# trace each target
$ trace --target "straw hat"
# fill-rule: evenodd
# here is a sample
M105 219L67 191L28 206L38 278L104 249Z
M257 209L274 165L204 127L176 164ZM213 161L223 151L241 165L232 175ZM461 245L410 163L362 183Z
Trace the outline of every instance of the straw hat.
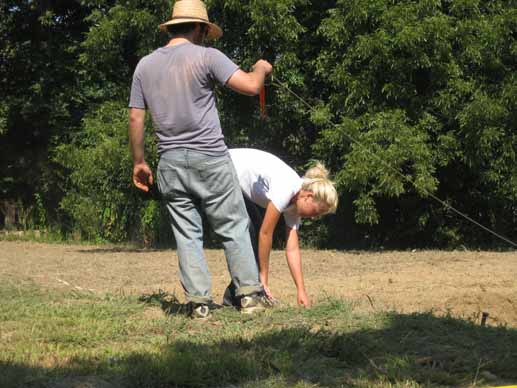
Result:
M172 14L172 19L160 25L160 29L166 30L167 26L171 25L196 22L205 24L209 26L208 35L206 36L210 39L216 39L221 37L223 33L220 27L214 24L209 21L206 7L203 1L197 0L179 0L175 2Z

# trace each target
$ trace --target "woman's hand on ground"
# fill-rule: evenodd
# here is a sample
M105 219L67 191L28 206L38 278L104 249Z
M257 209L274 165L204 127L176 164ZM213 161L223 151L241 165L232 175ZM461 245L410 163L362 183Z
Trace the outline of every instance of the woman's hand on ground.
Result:
M271 291L268 286L264 285L263 284L264 292L266 297L271 300L274 299L272 294Z
M300 290L302 291L298 291L297 297L297 301L298 305L302 306L306 308L307 308L311 307L311 303L309 299L309 298L304 290Z

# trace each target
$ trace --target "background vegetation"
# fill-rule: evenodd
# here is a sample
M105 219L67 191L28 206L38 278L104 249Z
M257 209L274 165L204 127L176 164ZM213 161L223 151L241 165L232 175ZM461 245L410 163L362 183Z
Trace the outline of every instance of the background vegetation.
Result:
M329 247L424 246L450 247L460 245L494 247L500 245L492 236L463 220L428 197L432 193L502 234L517 237L517 9L513 0L423 0L419 1L401 0L209 0L210 16L226 31L223 39L215 45L247 70L261 56L274 63L274 77L316 107L312 111L276 82L267 88L268 120L260 121L257 99L240 96L223 89L218 90L219 108L228 145L254 147L275 153L302 173L310 159L322 159L335 175L341 198L338 214L308 223L302 228L305 243ZM0 177L0 223L9 227L44 228L58 235L101 241L139 241L150 245L172 241L159 203L130 187L131 165L127 141L127 100L132 73L139 59L167 41L156 26L170 16L171 2L134 0L3 0L0 4L0 158L2 170ZM148 123L147 159L153 166L156 162L151 122Z

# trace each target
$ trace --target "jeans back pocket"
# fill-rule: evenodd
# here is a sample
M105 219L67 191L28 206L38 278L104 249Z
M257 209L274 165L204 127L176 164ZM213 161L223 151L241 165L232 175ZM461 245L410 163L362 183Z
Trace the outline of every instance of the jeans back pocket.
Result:
M182 187L180 180L178 179L178 175L177 171L173 168L166 166L163 167L159 166L157 172L157 181L158 189L163 198L170 198L176 192L180 192Z
M233 165L230 159L226 157L222 158L218 158L212 162L208 162L203 164L199 171L200 177L208 191L214 194L221 194L233 188L235 182L234 177Z

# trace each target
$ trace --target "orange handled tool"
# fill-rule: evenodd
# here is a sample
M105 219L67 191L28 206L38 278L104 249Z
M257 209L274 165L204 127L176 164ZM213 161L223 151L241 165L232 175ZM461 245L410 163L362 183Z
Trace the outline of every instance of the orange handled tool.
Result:
M267 115L265 101L266 103L266 95L265 86L263 86L260 91L259 95L260 111L260 116L262 120L266 119Z

